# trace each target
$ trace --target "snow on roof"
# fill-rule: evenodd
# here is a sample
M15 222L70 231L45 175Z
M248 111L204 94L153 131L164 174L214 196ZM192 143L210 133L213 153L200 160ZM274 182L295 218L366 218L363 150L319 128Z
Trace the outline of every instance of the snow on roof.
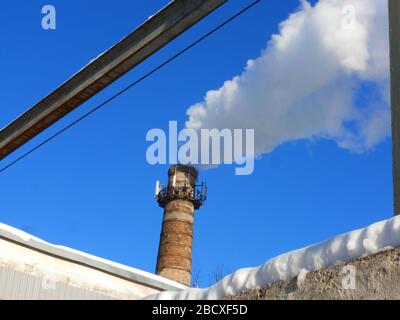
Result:
M226 277L216 284L206 289L189 289L178 292L165 292L147 297L144 299L155 300L214 300L241 293L250 290L262 288L280 280L290 280L302 274L346 262L400 246L400 216L376 223L364 228L340 235L329 240L281 255L268 261L264 264L255 268L251 268L241 269Z
M49 254L57 257L89 266L115 275L132 281L146 285L163 290L181 290L187 288L187 287L174 281L134 268L124 265L63 246L51 244L20 230L4 224L0 224L0 238L6 239L41 252L45 254Z

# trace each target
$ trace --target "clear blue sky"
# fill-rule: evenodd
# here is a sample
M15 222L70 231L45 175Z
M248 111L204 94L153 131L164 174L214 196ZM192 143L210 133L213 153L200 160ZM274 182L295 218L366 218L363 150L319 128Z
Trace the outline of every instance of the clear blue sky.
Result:
M184 125L186 108L201 100L208 89L219 87L242 70L249 58L256 58L278 26L298 5L298 1L267 0L191 51L74 128L0 176L0 222L22 229L50 242L65 245L154 273L163 211L153 199L155 180L166 180L167 167L147 165L145 154L148 143L144 140L148 129L167 128L169 120L177 120ZM231 166L200 172L209 185L209 200L196 215L193 268L202 270L201 285L208 286L208 275L221 265L227 273L242 267L256 266L277 255L392 216L391 140L386 140L368 153L356 154L338 148L334 142L322 140L313 142L305 141L285 144L256 162L255 171L252 176L236 177ZM0 50L1 81L0 86L0 125L4 126L54 89L92 59L119 40L170 1L79 1L75 0L29 1L16 0L1 3L0 32L2 43ZM233 0L91 100L0 164L5 164L155 66L227 18L251 1ZM41 27L41 7L49 2L57 8L57 30L45 32Z

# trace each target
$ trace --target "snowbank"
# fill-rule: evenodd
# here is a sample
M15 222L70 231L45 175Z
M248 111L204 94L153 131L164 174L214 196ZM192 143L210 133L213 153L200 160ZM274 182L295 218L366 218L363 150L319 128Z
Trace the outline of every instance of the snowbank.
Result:
M222 299L228 296L235 295L248 290L261 288L280 280L289 280L300 275L326 267L366 256L396 247L400 247L400 217L396 217L388 220L376 223L368 227L350 232L311 246L281 255L268 261L260 267L241 269L226 277L216 284L207 289L189 289L178 292L165 292L147 297L144 299L153 300L209 300Z

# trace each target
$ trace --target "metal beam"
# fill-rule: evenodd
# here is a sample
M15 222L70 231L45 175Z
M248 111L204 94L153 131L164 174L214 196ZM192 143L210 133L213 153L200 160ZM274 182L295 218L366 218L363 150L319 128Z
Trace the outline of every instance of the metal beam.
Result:
M93 61L38 103L0 131L0 161L4 158L86 101L150 56L217 8L224 4L228 0L175 0L169 4L122 40Z
M393 172L394 198L394 215L400 215L400 0L389 0L389 14L390 36L391 83L391 100L392 122L392 134Z

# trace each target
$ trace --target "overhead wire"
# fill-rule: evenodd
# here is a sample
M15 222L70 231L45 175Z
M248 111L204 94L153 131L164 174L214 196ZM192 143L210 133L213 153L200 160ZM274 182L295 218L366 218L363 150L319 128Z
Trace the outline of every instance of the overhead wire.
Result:
M262 1L263 0L255 0L247 6L201 37L183 49L178 52L168 59L121 90L117 92L109 98L81 116L43 141L14 160L0 169L0 174L1 174L40 148L56 138L88 117L114 100L158 71L166 66L203 41L246 12Z

